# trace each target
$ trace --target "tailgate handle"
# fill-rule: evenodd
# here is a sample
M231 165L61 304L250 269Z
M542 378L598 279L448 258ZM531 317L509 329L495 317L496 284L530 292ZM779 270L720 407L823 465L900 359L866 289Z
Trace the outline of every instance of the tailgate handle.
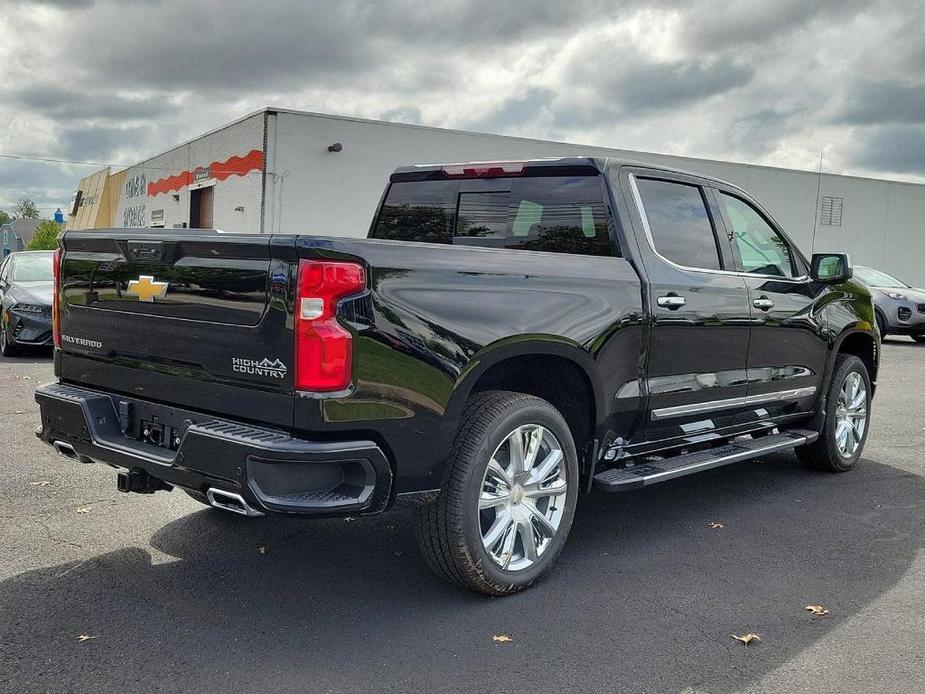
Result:
M163 260L164 252L164 243L161 241L128 241L128 248L131 261L148 262L159 262Z

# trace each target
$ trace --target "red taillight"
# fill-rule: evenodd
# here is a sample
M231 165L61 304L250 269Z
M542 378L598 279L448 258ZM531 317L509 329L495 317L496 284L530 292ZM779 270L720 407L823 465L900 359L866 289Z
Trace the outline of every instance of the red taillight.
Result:
M295 389L305 391L338 391L349 387L352 377L352 335L336 320L337 300L362 291L366 284L365 269L358 263L335 261L301 260L299 264L295 313Z
M474 163L446 164L441 168L446 178L484 178L517 176L524 175L526 162L478 162Z
M55 250L53 258L53 277L54 283L52 307L52 321L53 341L56 348L61 348L60 302L61 286L61 260L62 250L59 248Z

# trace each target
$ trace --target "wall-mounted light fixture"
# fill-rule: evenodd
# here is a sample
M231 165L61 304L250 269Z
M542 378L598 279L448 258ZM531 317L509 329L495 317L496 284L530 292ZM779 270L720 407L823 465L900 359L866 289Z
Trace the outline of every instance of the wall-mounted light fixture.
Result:
M328 151L336 153L342 151L343 147L341 143L337 142L328 146Z
M174 201L178 203L180 198L179 194L173 194L172 196Z
M244 213L245 209L245 207L243 206L238 206L234 208L234 212L237 212Z

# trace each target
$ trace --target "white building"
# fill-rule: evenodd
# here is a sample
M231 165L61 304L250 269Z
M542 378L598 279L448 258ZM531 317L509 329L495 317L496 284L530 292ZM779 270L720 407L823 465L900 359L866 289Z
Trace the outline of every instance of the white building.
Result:
M612 156L652 162L714 176L742 185L768 208L807 255L814 249L848 251L857 263L875 266L919 285L925 285L925 185L672 156L275 109L263 109L120 172L120 198L112 216L116 226L213 227L235 232L365 236L391 171L400 164L543 157L567 155Z

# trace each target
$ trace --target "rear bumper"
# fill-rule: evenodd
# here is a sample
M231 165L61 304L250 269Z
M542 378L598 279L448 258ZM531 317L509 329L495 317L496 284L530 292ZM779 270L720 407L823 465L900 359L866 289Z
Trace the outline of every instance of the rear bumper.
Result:
M388 505L392 488L391 466L380 448L371 441L320 442L297 439L285 433L176 408L59 383L40 386L34 393L41 410L41 424L37 437L80 462L99 462L148 476L169 486L179 486L215 498L239 497L256 513L274 513L329 516L378 513ZM159 436L167 445L157 445L139 440L144 426L162 427Z

